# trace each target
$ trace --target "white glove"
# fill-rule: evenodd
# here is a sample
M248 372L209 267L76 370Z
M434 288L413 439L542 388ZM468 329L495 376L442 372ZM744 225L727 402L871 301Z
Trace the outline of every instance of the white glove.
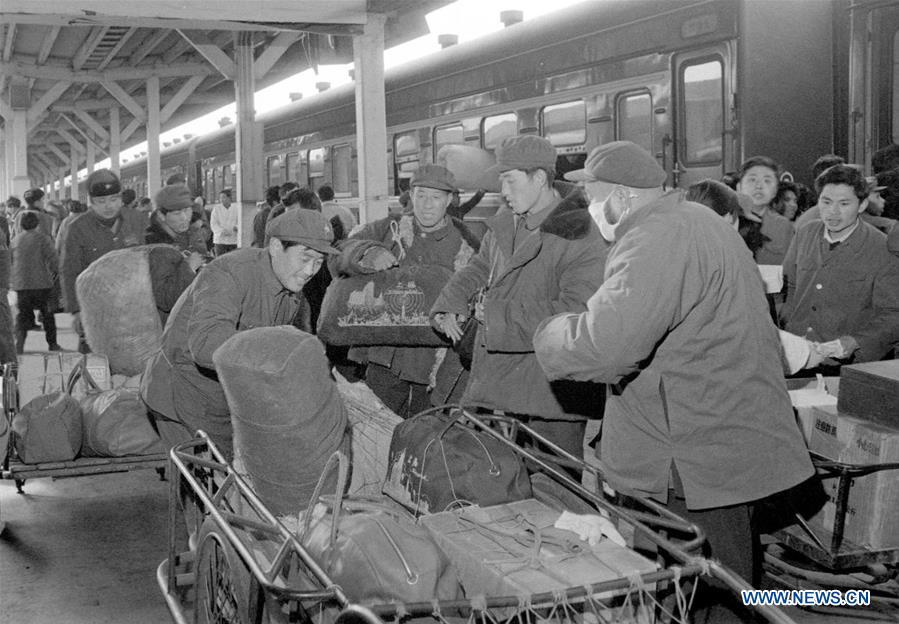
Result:
M578 535L579 539L586 541L592 546L598 544L603 536L620 546L626 546L626 542L609 519L596 515L583 515L573 514L564 510L554 524L555 528L571 531Z

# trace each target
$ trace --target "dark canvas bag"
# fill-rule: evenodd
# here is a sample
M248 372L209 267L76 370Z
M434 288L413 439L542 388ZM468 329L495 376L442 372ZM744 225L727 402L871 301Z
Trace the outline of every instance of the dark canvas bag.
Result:
M417 513L438 513L457 506L475 504L483 506L493 505L525 499L532 496L530 481L523 461L509 446L487 434L476 430L462 422L464 411L447 406L441 406L421 413L398 424L394 431L389 452L387 477L383 490L385 494Z
M433 540L428 530L415 522L407 512L391 504L389 500L345 499L343 495L347 483L348 463L346 456L337 451L329 459L312 499L319 502L310 506L306 513L300 540L333 581L341 586L351 601L368 604L427 602L460 598L461 592L455 569ZM328 474L336 463L339 472L336 497L320 497L320 492Z
M78 402L66 392L60 391L34 398L21 408L13 419L12 428L16 452L21 461L27 464L67 461L74 460L82 447L82 412Z
M430 309L453 273L445 267L436 265L399 266L380 272L340 278L332 281L325 295L318 323L317 335L324 341L332 345L355 346L375 345L445 347L449 342L432 329L429 320Z

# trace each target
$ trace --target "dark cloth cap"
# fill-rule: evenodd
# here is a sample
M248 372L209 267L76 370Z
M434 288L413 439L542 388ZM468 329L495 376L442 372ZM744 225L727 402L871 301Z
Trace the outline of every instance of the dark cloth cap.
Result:
M490 168L489 172L495 175L512 170L527 170L540 167L554 170L556 163L556 151L552 144L545 138L533 135L521 135L517 136L504 138L495 149L496 165Z
M87 186L89 197L97 197L115 195L121 193L121 185L118 177L110 169L100 169L91 173L87 180Z
M18 197L14 196L10 196L6 201L6 205L9 207L20 207L21 205L21 201Z
M454 175L446 168L442 166L434 164L426 164L418 169L414 174L411 181L411 188L423 187L436 189L451 192L457 191L456 181Z
M328 221L319 212L300 208L296 208L285 212L269 222L265 229L266 235L284 241L290 241L298 243L308 248L327 254L339 254L340 252L331 245L334 239L333 229Z
M33 188L24 192L23 196L25 201L28 203L32 203L43 199L45 195L44 191L39 188Z
M571 181L600 181L635 188L652 188L661 186L667 177L666 172L651 154L641 147L630 141L615 141L595 147L587 157L584 169L568 172L564 177Z
M164 214L189 208L192 208L193 204L191 197L190 190L185 185L168 185L159 190L155 196L154 201L157 209Z

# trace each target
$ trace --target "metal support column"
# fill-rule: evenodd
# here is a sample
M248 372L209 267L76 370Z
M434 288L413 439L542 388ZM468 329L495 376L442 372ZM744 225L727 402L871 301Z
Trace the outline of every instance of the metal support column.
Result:
M90 140L86 140L86 162L87 174L90 175L94 171L96 160L96 148L94 142Z
M121 133L120 126L119 109L117 105L110 107L109 126L109 148L110 168L116 175L120 174Z
M5 130L0 130L0 152L3 156L3 163L0 163L0 201L5 201L10 194L7 181L6 164L7 160L6 149L7 139L6 141L7 134Z
M76 145L74 143L70 143L70 164L71 186L71 192L70 197L74 200L79 200L78 174L79 168L79 156ZM84 201L89 203L89 197L85 197Z
M236 135L236 156L237 166L236 195L234 199L240 206L238 226L239 230L239 247L250 246L253 237L252 224L256 209L256 202L262 198L263 183L262 132L261 122L256 122L254 100L255 82L252 32L240 32L236 34L235 59Z
M155 76L147 79L147 155L147 190L148 196L153 197L165 182L161 180L160 149L160 107L159 78Z
M384 78L384 29L386 18L383 14L370 13L362 35L353 36L356 102L356 121L357 159L360 203L359 212L361 222L369 222L388 216L388 187L386 123L386 112Z
M31 184L28 174L27 155L27 110L15 110L12 114L12 124L7 118L7 127L11 126L12 132L7 141L12 143L13 153L11 161L12 169L10 177L11 181L12 193L21 198L23 193L30 188Z

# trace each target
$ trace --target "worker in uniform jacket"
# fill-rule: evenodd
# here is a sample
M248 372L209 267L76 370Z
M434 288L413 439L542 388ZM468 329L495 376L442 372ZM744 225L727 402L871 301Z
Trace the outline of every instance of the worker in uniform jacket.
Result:
M455 177L446 167L430 164L421 167L415 174L411 183L412 214L392 215L358 228L347 240L338 243L341 253L330 261L331 272L334 276L367 274L398 266L440 265L454 272L466 266L481 243L462 221L447 216L447 211L456 189ZM437 348L376 346L365 349L352 349L349 355L352 360L367 362L366 382L385 404L398 414L406 416L412 415L430 407L428 392L436 383L437 370L440 365ZM443 350L442 355L456 358Z
M73 327L79 335L79 351L87 354L90 350L85 339L79 316L80 307L76 294L76 279L91 263L110 251L144 244L143 220L132 211L123 209L121 198L122 188L118 176L108 169L100 169L91 173L87 180L87 186L90 206L88 211L75 218L68 227L61 245L60 264L61 282L65 311L73 315Z
M706 533L711 555L751 582L756 578L751 520L754 502L802 483L814 473L808 452L794 416L781 369L778 333L769 316L760 275L748 249L732 226L704 206L683 200L679 192L662 190L666 174L652 155L632 142L620 141L602 145L591 152L583 169L567 175L605 188L605 193L593 192L602 202L598 213L604 238L613 241L601 287L588 299L585 312L556 315L542 323L533 336L537 357L548 379L593 380L609 384L599 454L609 484L654 498L698 524Z
M230 460L232 452L233 435L228 404L214 369L212 356L215 350L237 332L255 328L292 324L306 331L311 331L308 320L308 305L299 293L306 282L321 267L324 255L337 252L331 245L333 232L321 214L298 209L269 222L266 231L271 240L267 249L247 248L222 255L203 268L172 309L162 336L162 348L147 364L141 386L141 396L147 405L164 442L171 446L192 438L198 429L204 430Z
M461 338L460 321L470 316L469 303L482 292L482 302L475 302L474 316L478 322L469 381L461 400L464 404L515 415L540 433L575 456L581 456L587 415L602 415L588 384L549 383L534 355L532 336L540 321L556 313L584 311L586 301L600 285L607 248L587 209L587 204L580 190L569 184L560 185L561 193L553 184L557 152L548 140L537 136L524 135L505 139L496 149L496 168L508 208L501 208L490 221L480 251L467 267L455 273L430 310L435 326L454 341Z

